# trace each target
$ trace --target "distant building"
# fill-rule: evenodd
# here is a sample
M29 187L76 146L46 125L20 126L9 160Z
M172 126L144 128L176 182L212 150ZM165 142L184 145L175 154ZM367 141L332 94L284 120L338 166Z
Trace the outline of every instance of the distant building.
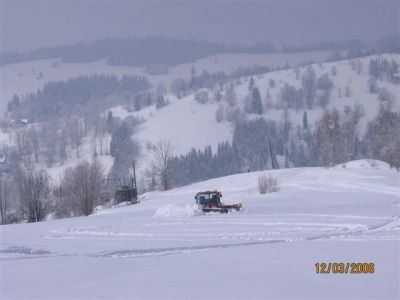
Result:
M27 119L14 119L16 120L11 120L10 123L10 127L13 128L20 128L25 127L29 125L29 120Z
M4 152L0 152L0 165L2 163L6 163L7 161L7 157L5 153Z
M8 173L10 170L10 169L9 165L7 161L7 157L5 153L4 152L0 152L0 174L4 173Z

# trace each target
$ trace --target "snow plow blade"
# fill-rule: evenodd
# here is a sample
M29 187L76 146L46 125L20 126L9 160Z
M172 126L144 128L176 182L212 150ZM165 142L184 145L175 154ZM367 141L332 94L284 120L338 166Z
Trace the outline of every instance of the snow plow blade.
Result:
M238 211L242 208L242 203L238 203L240 204L227 205L217 206L203 206L202 209L203 212L213 212L228 213L228 212L233 210Z

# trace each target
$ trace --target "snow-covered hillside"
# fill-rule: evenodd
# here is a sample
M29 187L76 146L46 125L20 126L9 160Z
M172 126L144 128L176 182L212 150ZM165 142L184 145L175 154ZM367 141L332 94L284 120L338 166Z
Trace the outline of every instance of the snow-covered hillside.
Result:
M123 119L131 115L145 121L135 129L133 137L140 144L140 154L137 160L137 164L139 177L143 177L144 170L149 167L152 156L149 148L163 138L170 140L174 146L173 155L186 154L191 148L202 149L210 144L214 152L219 142L232 141L233 123L226 120L228 105L225 101L213 101L213 91L208 91L210 100L204 105L195 101L195 93L190 93L180 99L170 93L164 95L170 104L158 110L154 105L135 112L128 112L122 106L112 107L113 116ZM21 94L41 88L47 81L65 79L84 74L112 74L117 75L142 73L143 71L136 68L108 66L104 61L88 64L68 64L55 60L49 60L10 65L1 68L2 97L0 102L5 105L4 100L10 98L14 93ZM341 112L345 106L352 106L357 103L363 106L366 114L361 119L357 129L362 137L367 122L375 117L380 103L377 94L373 94L368 91L368 82L370 78L368 67L370 60L377 56L371 56L358 59L327 63L317 63L312 65L317 77L327 73L333 84L328 108L337 107ZM194 65L198 74L205 70L210 72L223 70L229 72L241 65L248 66L257 63L261 65L284 65L287 60L292 66L311 59L315 61L324 59L327 54L323 51L314 53L249 55L231 54L221 54L200 60L193 64L179 65L170 69L168 74L148 76L154 84L160 81L167 83L178 77L189 79L192 65ZM279 101L282 87L288 84L298 89L301 85L301 75L306 71L306 65L297 69L289 69L253 76L254 84L258 87L265 107L272 104L261 116L267 120L282 120L283 110L273 106ZM294 126L301 124L304 111L307 111L308 121L311 128L315 121L321 117L323 111L320 106L312 109L288 110L290 119ZM236 107L244 109L246 97L249 93L249 76L235 80L234 90L237 100ZM387 81L378 80L378 87L387 89L394 97L394 111L400 111L400 94L398 86ZM67 165L71 167L75 164L73 158L65 165L52 167L49 171L56 183ZM88 159L93 153L90 143L91 138L87 138L82 148L84 153L83 158ZM12 144L7 133L0 132L0 146ZM106 173L110 168L113 160L110 156L99 157L105 166ZM215 115L219 106L223 107L225 116L223 122L217 122ZM400 63L400 55L384 54L382 58ZM257 118L261 115L247 114L247 118ZM355 67L356 62L364 67ZM271 86L270 80L274 80L274 86ZM346 89L350 93L346 97ZM225 91L221 90L222 97Z
M174 96L169 94L168 98L171 103L162 109L156 110L154 106L146 108L140 111L129 113L119 106L111 109L114 116L123 118L129 116L134 116L145 120L145 122L138 127L133 137L140 144L141 148L140 157L137 161L137 165L139 173L148 167L153 155L148 149L148 145L154 145L161 139L166 139L172 142L174 155L186 154L191 148L202 149L206 146L210 145L216 151L219 142L230 141L233 133L233 127L230 122L216 123L215 116L216 104L210 104L201 105L194 100L192 95L179 100Z
M64 299L68 298L193 299L252 299L256 298L271 299L283 298L290 299L353 299L357 298L396 299L400 297L399 241L400 237L400 175L383 162L362 160L340 165L333 168L302 168L271 171L279 180L281 189L277 193L261 195L257 191L257 179L260 173L248 173L219 178L164 192L145 193L138 205L102 210L93 216L50 221L32 224L5 225L0 227L0 290L2 299L19 298ZM203 215L196 213L193 196L199 190L221 189L225 203L243 202L244 210L240 213ZM375 274L316 274L315 263L375 263Z
M20 96L29 93L35 92L50 81L56 81L65 80L82 75L90 75L99 74L120 76L125 75L133 75L142 74L147 76L154 85L161 81L168 85L174 79L178 77L189 78L191 69L194 64L199 73L205 70L209 72L223 71L230 72L240 66L249 66L255 64L274 66L278 65L282 66L289 62L292 66L311 61L317 62L325 60L328 56L328 52L309 52L305 53L277 54L219 54L201 59L192 64L183 64L170 68L167 74L161 75L149 75L141 68L108 65L104 60L91 63L65 63L58 59L35 61L6 65L0 67L0 119L2 118L7 104L12 98L16 94Z
M185 154L193 147L201 149L209 145L215 150L219 142L231 140L233 131L232 124L227 121L217 122L215 118L216 109L222 104L226 109L228 105L222 101L218 103L212 99L212 91L208 91L210 100L207 104L200 104L194 100L195 94L190 94L178 100L174 95L168 94L164 97L170 101L170 105L158 110L153 107L149 107L137 112L129 113L120 106L111 109L114 115L123 119L130 115L146 120L139 127L133 138L140 142L142 149L138 164L140 170L145 169L150 164L151 156L147 148L148 143L154 144L161 139L167 138L173 143L175 155ZM368 73L368 66L371 59L375 59L377 56L363 57L359 61L364 67L360 70L354 70L354 61L348 60L312 65L317 77L327 72L333 83L328 109L335 107L341 111L346 106L352 107L356 104L362 105L365 112L364 116L360 121L358 129L361 135L365 132L366 123L376 116L380 102L376 94L368 92L368 81L371 77ZM301 88L301 80L296 78L295 69L288 69L252 77L255 85L259 88L263 101L267 101L265 97L268 93L273 104L277 103L282 88L286 83L296 88ZM312 109L299 110L289 109L289 116L294 126L302 124L303 113L307 110L308 120L311 127L317 119L321 117L323 110L320 106ZM245 77L234 89L237 97L237 106L243 109L245 105L245 99L248 94L249 77ZM394 97L394 111L400 111L400 91L398 85L385 81L378 81L379 87L387 89ZM283 109L269 108L261 116L267 120L282 120ZM389 60L393 59L400 64L400 55L388 55L381 56ZM345 96L345 90L348 85L351 95ZM300 75L305 71L306 67L302 66L299 70ZM272 78L276 85L272 88L269 83ZM260 115L248 115L249 118L258 118ZM331 74L333 67L337 75Z

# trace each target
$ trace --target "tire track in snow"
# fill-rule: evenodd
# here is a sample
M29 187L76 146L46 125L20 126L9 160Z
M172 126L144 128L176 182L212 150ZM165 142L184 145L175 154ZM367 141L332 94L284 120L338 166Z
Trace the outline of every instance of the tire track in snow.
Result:
M383 229L392 225L397 226L400 222L400 215L395 215L389 219L377 224L371 225L364 229L358 229L347 232L336 233L319 235L317 236L293 239L277 239L269 240L224 244L205 245L201 246L177 247L166 248L144 249L121 250L113 251L106 251L93 254L90 256L99 257L126 258L145 256L162 255L186 253L195 251L215 249L226 248L249 246L277 243L292 242L311 241L327 239L338 236L339 237L345 237L362 234L362 233L381 231L378 229Z
M90 254L74 254L56 253L44 250L34 250L31 248L16 246L8 248L4 250L0 250L0 260L21 259L44 258L66 256L83 256L101 258L131 258L155 256L178 254L188 253L196 251L229 248L270 244L279 243L293 242L312 241L328 239L335 237L348 237L370 232L376 232L397 227L400 225L400 214L392 217L382 222L368 226L365 228L360 228L338 233L323 234L311 237L296 238L290 239L276 239L223 244L215 244L196 246L189 246L162 248L144 249L128 249L109 251L103 251Z
M51 257L68 256L72 256L74 255L60 253L52 252L45 250L40 249L38 250L22 246L13 246L0 251L0 261L3 260L16 260L25 259L46 258Z

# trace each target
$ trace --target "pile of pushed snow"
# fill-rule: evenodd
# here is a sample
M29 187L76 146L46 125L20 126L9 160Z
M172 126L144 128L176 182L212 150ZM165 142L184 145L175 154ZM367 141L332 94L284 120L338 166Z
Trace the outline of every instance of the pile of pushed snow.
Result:
M160 218L169 217L189 217L193 216L198 215L198 209L197 205L180 205L166 204L157 208L156 213L155 211L154 217L162 217Z
M359 160L356 160L345 163L340 164L335 166L335 168L339 168L358 169L379 169L383 170L386 169L390 169L390 167L388 163L379 160L371 159L363 159Z
M124 201L126 202L116 203L118 204L112 204L112 202L108 202L102 205L95 207L94 212L93 214L98 215L110 214L114 213L113 209L116 208L118 208L130 206L132 205L132 203L128 201Z

